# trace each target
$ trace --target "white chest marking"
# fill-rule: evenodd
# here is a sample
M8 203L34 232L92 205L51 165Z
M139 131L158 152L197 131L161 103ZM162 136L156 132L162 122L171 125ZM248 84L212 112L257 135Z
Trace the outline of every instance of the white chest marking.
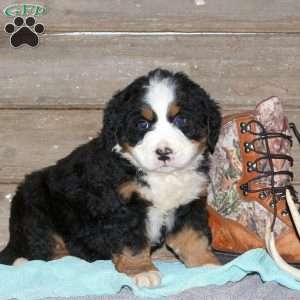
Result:
M166 226L166 230L169 231L171 230L174 224L174 214L175 210L168 211L164 212L159 209L155 207L150 207L148 211L146 227L147 233L148 238L151 243L157 243L160 241L161 231L162 226Z
M167 211L188 203L191 201L196 199L207 183L207 177L204 175L193 170L186 170L169 173L149 173L146 178L146 182L150 185L141 187L141 192L147 200L152 202L154 207L158 208L162 211Z
M146 180L149 186L145 186L141 187L141 193L147 200L152 202L153 206L148 211L147 229L148 237L151 242L155 242L159 241L161 228L165 224L168 230L172 229L174 222L174 215L175 211L179 206L187 204L197 198L199 194L205 187L207 183L207 177L203 174L197 172L193 170L184 170L171 173L149 173L146 178Z

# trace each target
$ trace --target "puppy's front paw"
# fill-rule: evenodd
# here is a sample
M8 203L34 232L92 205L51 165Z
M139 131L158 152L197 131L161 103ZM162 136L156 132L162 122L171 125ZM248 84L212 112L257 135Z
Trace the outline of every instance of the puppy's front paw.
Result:
M153 288L159 286L161 282L161 276L159 271L155 270L150 270L152 271L144 272L140 273L135 275L132 277L137 287L142 288L144 287L149 288Z
M25 258L22 257L18 258L14 261L13 266L18 266L16 267L21 266L23 265L27 262L29 261Z
M222 266L221 263L207 263L209 264L204 264L203 267L216 268L218 268Z

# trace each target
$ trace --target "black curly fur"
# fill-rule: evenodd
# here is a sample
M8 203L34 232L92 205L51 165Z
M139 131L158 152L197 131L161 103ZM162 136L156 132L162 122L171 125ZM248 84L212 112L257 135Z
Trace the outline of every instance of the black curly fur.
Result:
M200 132L190 127L184 132L189 138L199 140L206 136L208 142L205 157L213 150L218 138L221 120L218 107L210 98L206 92L181 73L172 73L161 69L150 72L147 76L140 77L123 90L115 94L105 109L103 130L99 136L90 142L79 147L64 159L60 160L54 165L28 175L18 188L12 203L10 221L10 239L8 245L0 254L0 263L7 264L12 264L17 257L24 257L30 260L34 259L51 260L55 245L52 235L57 234L62 238L70 254L91 261L99 259L110 259L113 254L121 253L125 246L137 253L147 245L146 223L147 208L152 204L135 192L129 201L122 198L117 191L122 183L130 181L137 181L147 185L145 179L132 164L112 149L117 144L122 144L126 143L133 146L143 138L143 134L135 130L131 123L140 112L143 98L150 77L158 73L162 77L171 77L175 80L177 89L176 94L180 104L189 115L195 128L204 128ZM199 198L194 201L177 209L173 232L179 231L184 225L188 225L210 237L210 233L207 223L207 213L204 201ZM199 168L199 172L208 174L208 158Z

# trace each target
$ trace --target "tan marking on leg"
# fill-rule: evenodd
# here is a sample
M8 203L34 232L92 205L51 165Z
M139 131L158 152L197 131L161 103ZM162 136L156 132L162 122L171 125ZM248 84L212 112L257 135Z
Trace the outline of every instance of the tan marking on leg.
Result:
M194 229L185 227L178 233L167 237L166 243L179 257L184 263L188 267L193 267L210 264L219 265L220 263L213 253L209 244L207 237L196 231Z
M55 234L53 234L54 246L53 250L53 254L51 258L53 260L62 258L62 257L70 255L70 254L66 246L64 241L63 240L59 235Z
M120 185L119 190L118 188L118 193L126 200L130 199L134 193L139 193L138 190L138 185L134 182L130 181L132 182L126 182Z
M139 253L135 255L130 249L125 249L121 254L113 255L112 261L115 265L115 267L119 272L124 273L133 278L134 281L138 287L155 287L159 285L161 280L160 274L156 267L153 265L150 254L150 248L146 248L146 249Z
M141 113L144 118L149 121L152 121L154 118L154 113L152 109L150 107L146 106L144 108L143 106Z
M178 102L172 102L169 108L168 115L169 117L173 117L177 115L179 112L181 108L180 107L177 103Z

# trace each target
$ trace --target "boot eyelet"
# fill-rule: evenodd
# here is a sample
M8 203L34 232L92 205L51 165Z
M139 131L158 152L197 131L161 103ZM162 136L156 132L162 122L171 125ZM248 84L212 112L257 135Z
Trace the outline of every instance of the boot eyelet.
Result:
M247 184L242 184L241 183L240 188L243 192L243 193L245 196L248 195L248 184L246 183Z
M257 164L254 162L248 161L247 164L248 168L247 169L248 172L251 172L256 170Z
M248 184L247 183L245 184L241 184L240 187L241 190L247 190L248 188Z
M286 209L284 209L281 211L281 215L284 217L288 216L289 215L289 211Z
M264 191L263 191L259 193L259 198L261 199L265 199L267 197L267 193Z
M244 144L245 152L248 153L252 151L254 151L254 145L252 143L246 142Z
M248 124L243 122L240 124L241 132L243 134L251 130L251 126Z

